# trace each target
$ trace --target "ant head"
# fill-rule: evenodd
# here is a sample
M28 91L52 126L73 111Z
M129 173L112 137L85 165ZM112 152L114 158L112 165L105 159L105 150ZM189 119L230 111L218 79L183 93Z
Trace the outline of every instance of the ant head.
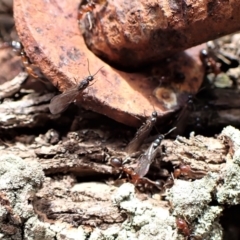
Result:
M158 179L158 180L155 181L155 185L157 188L161 190L163 188L164 184L164 182L163 181Z
M20 51L21 51L23 47L21 43L17 41L12 41L12 46L15 50Z
M193 101L194 96L191 94L189 94L188 97L188 101Z
M114 158L110 160L110 164L114 167L118 168L122 167L123 164L121 159Z
M164 139L165 135L160 135L159 134L158 139L160 142Z
M87 58L88 65L88 69L89 77L88 78L92 77L91 78L91 80L89 79L87 80L91 81L95 78L94 77L103 67L100 68L95 74L91 75L89 67L89 61Z
M208 56L208 51L205 49L204 49L200 51L200 55L205 58L209 57Z
M158 147L161 141L158 137L153 143L153 147L156 148Z
M95 78L91 75L90 74L87 78L88 81L93 81L94 79Z
M153 118L157 118L158 115L156 111L154 111L153 113L152 111L152 116Z

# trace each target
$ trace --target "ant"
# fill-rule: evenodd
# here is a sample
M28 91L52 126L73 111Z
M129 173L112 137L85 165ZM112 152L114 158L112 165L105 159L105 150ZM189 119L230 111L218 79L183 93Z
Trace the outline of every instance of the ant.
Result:
M152 181L145 177L149 170L150 166L156 157L158 153L161 153L161 149L159 147L162 141L165 137L168 134L173 131L176 127L172 129L168 132L169 133L159 135L157 139L151 144L144 154L143 154L139 157L137 166L134 169L125 167L122 161L118 159L112 159L111 161L111 165L118 168L121 168L123 172L125 172L129 177L130 175L130 182L131 182L136 185L140 183L149 184L153 185L160 189L161 182L157 181Z
M89 14L91 12L96 8L96 2L94 2L90 0L86 5L82 5L78 11L78 14L77 19L80 24L80 21L82 18L85 12L86 14L87 12L87 15L89 23L89 30L93 29L92 28L92 23L91 18Z
M126 152L129 154L136 152L142 144L143 142L146 138L152 129L157 120L157 113L155 110L152 114L146 121L138 130L134 138L130 142L127 146L126 148Z
M190 237L190 230L188 225L186 221L182 218L178 218L180 217L176 218L176 224L178 229L182 231L181 232L185 235L184 236Z
M176 217L176 223L177 227L186 238L186 240L191 240L195 239L198 240L203 239L199 236L197 236L190 233L190 231L191 231L189 226L188 225L187 221L182 218L178 217L177 219Z
M77 18L79 22L82 18L85 12L86 13L91 12L95 9L96 5L96 3L92 1L88 2L86 5L82 5L78 12L78 15Z
M77 19L80 24L80 21L83 17L84 13L87 13L88 20L89 22L89 30L93 29L92 28L92 23L91 18L89 13L93 11L96 7L97 2L98 4L102 4L106 2L106 0L97 0L91 1L93 0L87 0L87 4L85 5L81 5L78 11Z
M11 48L13 48L21 58L21 59L26 70L29 75L37 79L39 77L35 72L33 68L35 65L31 63L30 59L28 57L25 52L23 47L21 43L17 41L13 41L9 42L5 42L0 45L0 49Z
M75 101L77 96L78 96L79 92L84 90L89 86L90 82L94 80L94 76L104 67L102 67L93 75L91 75L89 68L89 62L87 59L88 63L88 68L89 76L85 77L80 83L73 86L72 87L61 94L58 95L52 98L49 107L49 109L52 114L58 114L66 110L71 103Z
M167 135L177 128L175 127L174 127L165 134L160 134L157 138L149 147L144 154L141 155L138 160L138 163L135 169L134 170L137 175L141 177L143 177L148 173L150 166L153 162L159 152L161 155L161 150L159 147L162 141L165 137Z
M177 136L178 135L182 135L184 132L186 128L187 122L188 124L188 119L191 112L194 108L194 95L192 94L190 94L186 97L185 95L184 97L187 98L182 108L179 112L179 113L176 118L172 121L171 125L177 125L177 129L172 136L173 137Z
M157 181L152 181L149 179L145 177L140 177L134 170L134 169L126 167L121 159L113 158L110 162L113 167L121 169L124 172L130 177L130 182L134 184L139 186L140 185L144 185L145 187L145 188L150 185L156 186L159 190L160 188L160 183Z
M204 85L197 93L193 94L194 93L186 94L186 93L182 96L181 97L181 101L184 102L182 108L180 109L178 114L176 118L172 121L171 125L176 126L177 126L177 132L176 130L172 136L173 137L179 135L183 135L188 123L189 116L191 113L192 112L196 110L195 100L198 100L196 96L202 91L206 88L205 87ZM201 127L201 123L200 123L202 119L200 118L195 118L196 122L195 127L199 128Z
M180 164L179 168L175 169L171 175L172 176L168 177L164 185L164 188L171 188L174 184L174 179L179 178L181 176L187 177L189 179L200 179L204 177L207 173L206 171L196 171L192 169L190 165L186 165Z
M221 71L221 67L219 62L218 64L214 58L210 56L209 52L205 49L204 49L200 51L200 58L204 65L208 73L214 73L215 76L219 74Z
M189 165L185 165L181 164L178 169L175 169L173 174L174 178L180 177L181 175L183 176L187 176L188 178L195 179L200 179L206 175L206 172L204 171L196 171L192 170L191 166Z

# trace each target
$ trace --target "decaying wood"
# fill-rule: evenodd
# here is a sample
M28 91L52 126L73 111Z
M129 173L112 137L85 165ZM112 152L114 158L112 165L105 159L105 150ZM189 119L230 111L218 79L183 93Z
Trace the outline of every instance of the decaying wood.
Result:
M100 124L102 116L83 113L81 117L72 119L74 127L77 131L70 132L66 135L62 133L60 129L50 129L45 134L24 136L17 136L15 143L5 140L4 135L7 129L14 129L27 125L25 121L19 121L26 118L32 121L32 126L42 126L35 116L51 118L57 122L62 120L58 117L52 118L47 109L48 103L53 94L49 93L42 94L25 92L26 95L16 101L9 100L0 105L0 109L4 109L5 118L0 119L5 123L1 125L2 132L0 146L2 154L13 154L22 158L26 164L36 161L40 164L46 176L41 189L32 200L33 209L40 223L56 225L60 222L73 227L83 227L86 231L91 232L97 227L102 230L115 226L120 227L122 223L128 219L127 215L112 204L112 195L117 189L115 185L127 181L126 176L122 176L123 180L116 180L122 172L110 166L110 160L114 158L129 159L125 166L134 167L141 152L148 148L150 143L144 143L139 152L130 156L124 151L128 141L132 138L129 135L129 129L120 128L112 126L112 122L104 121ZM219 138L210 138L191 134L189 139L180 136L175 140L165 139L162 144L164 153L162 157L158 156L147 177L152 178L158 178L164 181L170 176L171 169L177 168L182 164L190 165L195 172L204 172L203 176L209 172L219 173L225 166L228 155L232 155L236 149L226 135ZM154 198L150 198L144 193L139 193L137 197L167 211L170 207L168 201L160 199L163 191L157 193ZM10 113L6 109L7 104L18 107L12 108L11 113L14 117L6 120ZM180 177L187 180L187 175ZM96 129L96 120L98 124Z
M226 146L222 142L222 141L218 139L200 136L192 136L188 139L178 136L176 140L170 143L170 147L166 146L166 156L163 157L163 161L170 161L174 166L178 166L180 164L189 164L193 169L198 170L203 170L207 171L219 172L224 165L227 152ZM169 145L169 140L168 143Z
M59 141L59 135L56 131L51 130L44 135L35 138L31 144L24 144L19 142L14 144L6 143L1 146L1 153L18 155L23 158L25 162L30 164L33 161L37 161L42 167L46 175L53 176L45 178L42 188L35 196L32 203L34 208L35 213L41 222L54 224L60 221L75 227L82 226L93 228L98 227L102 230L121 223L127 219L126 214L119 212L118 208L112 205L111 197L116 188L113 180L109 181L109 176L118 172L110 166L109 159L114 157L121 158L126 158L127 154L123 149L123 139L119 138L114 141L108 139L99 128L94 135L94 130L86 132L82 131L69 133L67 137ZM195 171L204 170L218 173L224 167L229 150L228 143L222 139L208 138L200 136L191 136L190 139L179 137L175 140L166 140L162 142L165 148L165 153L162 160L160 160L161 168L165 168L165 163L171 163L177 167L181 163L191 165ZM168 201L155 200L154 205L169 208ZM128 165L134 164L138 160L136 155ZM99 179L104 180L107 184L98 182ZM144 193L141 198L149 199ZM142 151L150 144L144 144ZM88 179L89 183L83 183ZM111 130L111 125L107 127Z
M42 125L44 121L51 118L50 113L48 113L48 103L54 95L51 93L44 94L44 95L36 93L32 93L24 97L19 101L5 101L1 104L0 111L0 123L2 129L6 129L20 127L30 127Z
M52 179L47 179L42 189L37 195L34 204L35 211L42 221L53 223L57 219L71 224L75 226L84 225L98 226L102 229L106 229L114 223L123 222L126 218L119 213L111 204L111 194L114 188L112 182L107 185L94 182L98 179L105 179L106 182L109 175L114 174L116 180L118 171L110 166L109 161L112 158L127 158L126 151L121 151L122 138L113 143L103 138L101 139L105 144L91 144L95 142L100 142L97 133L93 139L91 131L83 136L80 132L72 132L67 138L53 146L48 136L50 135L54 138L56 132L51 130L46 135L36 139L31 145L20 144L12 146L4 147L1 152L8 154L13 153L20 156L28 162L35 160L39 162L42 166L44 171L47 175L72 173L84 181L84 179L90 179L91 183L87 184L83 183L77 183L75 177L66 175L65 177L61 175ZM211 138L205 138L201 136L191 137L190 140L180 137L176 141L170 140L163 141L166 153L160 163L163 169L166 162L170 162L177 167L181 163L190 165L195 171L218 172L224 167L228 148L224 145L222 140ZM159 201L156 205L167 205L167 201ZM137 158L133 158L130 165L136 163ZM96 208L96 204L104 208L104 212L98 208ZM212 146L210 148L205 145ZM159 173L161 178L161 170ZM91 188L92 192L88 189Z
M187 123L194 126L197 123L196 118L200 119L200 122L202 130L207 128L211 129L212 128L221 128L227 125L239 126L240 103L239 100L240 91L236 89L215 89L207 93L202 98L196 99L196 111L192 112Z
M75 177L66 175L64 176L60 176L53 179L47 179L42 188L38 193L34 201L34 208L40 218L44 222L49 222L53 223L58 220L71 224L73 226L78 226L82 225L94 227L98 226L102 229L106 229L113 224L117 224L124 221L126 219L126 215L120 213L117 208L112 205L110 196L116 189L116 187L97 182L83 183L77 183Z
M131 157L124 151L123 144L123 139L118 139L117 141L113 142L104 138L104 135L100 140L97 134L95 139L90 136L91 132L88 133L83 136L80 132L73 132L68 135L68 137L54 145L50 142L46 136L42 136L41 142L38 138L30 145L26 146L23 144L5 146L4 152L9 153L13 152L25 159L30 161L34 157L42 166L46 174L73 172L78 175L81 176L93 175L97 173L110 174L118 172L118 171L112 168L109 162L110 158L117 158L124 159ZM189 164L196 170L214 171L218 172L222 167L225 162L225 157L227 153L227 149L222 140L200 136L193 136L189 139L180 136L175 140L163 140L162 146L164 146L165 152L161 160L164 163L170 162L176 167L181 164ZM140 151L137 155L136 153L126 165L133 165L137 162L137 158L140 154ZM144 144L141 150L142 151L148 147L148 144ZM53 135L56 132L50 129L50 131Z
M18 92L20 90L21 86L26 79L27 79L28 75L27 73L23 72L21 72L13 79L12 80L5 83L0 86L0 99L3 99L11 96Z
M112 167L109 161L113 158L118 158L124 160L128 158L127 167L136 167L139 155L148 148L150 143L146 141L137 153L130 155L124 150L128 141L135 135L129 133L129 129L120 128L118 124L104 120L100 115L96 115L83 111L81 115L68 121L69 129L79 129L65 135L56 124L56 129L50 129L44 134L37 136L33 135L17 136L14 143L6 140L5 136L8 131L30 126L35 127L43 126L43 122L53 121L57 124L65 119L59 116L53 116L49 113L48 104L54 94L41 91L37 93L32 90L24 90L23 85L18 84L12 93L16 93L17 89L21 89L17 100L9 98L4 100L0 106L1 118L1 139L0 144L1 154L13 154L22 158L26 164L36 161L40 164L47 178L44 180L42 188L35 196L32 201L34 211L40 222L48 224L57 224L61 221L68 226L85 227L90 232L97 227L101 229L107 229L115 225L119 227L128 218L126 214L119 211L118 207L112 205L111 196L116 189L115 185L128 181L127 176L122 175L122 180L116 180L121 175L121 171ZM181 164L190 165L193 171L200 174L192 175L190 178L197 179L202 177L209 172L219 173L225 166L228 155L232 156L238 147L234 147L228 136L222 136L218 138L205 137L192 134L189 139L179 136L174 140L167 139L163 141L163 155L158 157L152 165L147 178L161 179L164 183L170 176L172 169L177 169ZM216 106L216 111L222 111L226 97L237 95L239 90L225 90L225 94L220 94L217 89L211 91L211 106ZM144 193L139 193L138 197L164 209L168 210L170 206L166 200L161 200L164 189L156 194L156 199L151 199ZM230 106L225 104L224 108L240 109L238 102L232 101ZM12 80L1 86L6 94ZM195 109L200 110L205 102L200 100ZM10 235L14 233L6 228L5 232ZM188 180L189 176L181 176L182 179ZM30 84L28 79L24 86ZM98 124L96 129L96 120Z
M199 119L201 124L200 129L205 130L209 128L221 128L227 125L239 126L239 122L240 104L238 100L240 93L240 91L236 89L213 89L208 91L204 97L197 98L194 103L194 111L191 112L187 120L187 125L195 129L197 123L198 125L197 119ZM16 101L9 99L0 105L0 112L1 116L0 119L1 129L8 129L22 127L27 127L31 124L36 127L43 124L42 120L46 121L54 119L59 119L59 115L54 116L49 113L48 105L50 100L54 95L51 93L33 93L29 94L26 92L26 96L21 98ZM2 94L10 87L7 84L6 88L1 90Z

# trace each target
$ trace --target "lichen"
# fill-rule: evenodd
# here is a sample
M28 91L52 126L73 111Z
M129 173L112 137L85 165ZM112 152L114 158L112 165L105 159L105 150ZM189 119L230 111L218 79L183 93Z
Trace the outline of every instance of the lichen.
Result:
M231 126L228 126L223 129L221 134L230 137L236 147L236 148L240 148L240 131L237 129Z
M211 173L201 179L191 182L183 180L175 180L174 186L169 190L167 194L167 198L170 202L172 207L174 216L179 216L187 218L189 221L193 221L197 216L201 215L202 212L208 205L212 200L212 192L213 194L218 179L217 174Z
M153 240L169 239L175 239L176 234L175 218L169 215L169 211L167 209L155 207L148 203L140 201L141 200L137 199L134 193L134 187L131 183L127 183L122 185L114 196L113 201L118 205L120 209L125 211L128 216L127 220L122 224L122 228L118 235L117 240L124 239L149 239ZM123 201L118 201L121 199Z
M222 177L222 181L224 183L218 186L216 197L217 195L217 201L221 204L235 205L240 203L240 149L235 152L235 153L233 157L233 161L232 162L228 161L226 165L225 170L224 168L221 175Z
M223 208L224 207L216 206L211 206L206 208L198 218L194 228L193 235L197 236L201 236L201 238L208 240L221 240L223 235L223 231L222 227L219 222L219 218L222 212Z
M4 236L3 239L21 239L23 226L28 219L34 215L33 206L29 202L41 185L44 178L44 174L41 168L40 164L34 161L29 163L24 162L21 158L13 155L4 155L0 157L0 161L1 165L0 170L0 189L2 204L2 211L0 211L0 234Z
M38 217L31 217L26 223L24 229L24 235L26 239L31 240L53 240L55 236L55 234L54 232L50 230L50 224L41 222L36 218Z

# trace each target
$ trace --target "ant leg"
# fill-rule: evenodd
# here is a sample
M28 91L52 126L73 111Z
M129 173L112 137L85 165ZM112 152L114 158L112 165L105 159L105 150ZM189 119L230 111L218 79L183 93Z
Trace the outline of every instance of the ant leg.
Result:
M89 24L89 30L91 30L93 26L92 24L90 12L87 12L87 16Z
M34 78L38 79L39 77L34 71L34 69L30 66L25 66L25 69L28 74Z

